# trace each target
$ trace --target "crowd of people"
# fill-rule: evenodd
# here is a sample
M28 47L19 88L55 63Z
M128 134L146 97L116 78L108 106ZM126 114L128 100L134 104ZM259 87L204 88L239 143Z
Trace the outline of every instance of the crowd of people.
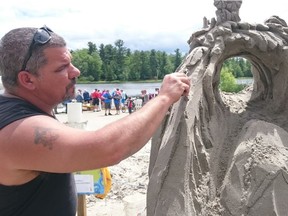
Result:
M89 93L86 89L84 90L78 89L74 99L78 102L83 103L85 107L89 106L89 109L95 112L100 112L103 108L105 111L105 116L112 115L111 111L113 104L116 111L115 115L119 115L121 110L125 112L127 109L130 115L135 110L135 104L134 100L138 98L142 100L141 106L144 106L148 101L157 96L159 92L159 88L155 88L155 92L147 94L147 90L141 90L141 95L137 97L132 97L127 95L125 91L122 89L117 88L112 92L108 89L102 91L96 88L95 88L93 92Z

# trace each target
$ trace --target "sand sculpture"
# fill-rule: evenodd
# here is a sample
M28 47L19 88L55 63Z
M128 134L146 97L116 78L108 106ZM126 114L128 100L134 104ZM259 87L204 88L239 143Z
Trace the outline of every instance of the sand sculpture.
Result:
M288 214L288 175L287 171L288 151L288 113L287 109L288 101L288 28L286 22L277 16L273 16L261 24L255 24L240 22L239 11L242 1L215 1L217 19L213 18L209 22L204 18L203 29L193 33L188 41L190 48L189 53L176 72L187 73L191 78L192 85L189 98L183 98L173 106L162 125L152 139L152 148L150 157L148 194L147 195L147 216L199 215L208 216L212 215L233 216L246 215L253 216L272 215L279 216ZM219 90L221 64L227 59L235 56L244 57L252 63L253 85L238 94L225 94Z

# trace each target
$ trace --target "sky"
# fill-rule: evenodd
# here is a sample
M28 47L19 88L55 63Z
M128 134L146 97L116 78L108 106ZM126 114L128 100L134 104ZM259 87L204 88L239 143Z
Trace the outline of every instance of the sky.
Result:
M120 39L124 41L124 46L132 50L149 50L153 49L173 53L177 49L184 53L189 51L189 46L187 42L192 33L202 29L204 16L211 20L215 15L216 8L213 0L147 0L143 1L135 0L69 0L47 1L41 2L34 0L8 0L1 3L0 12L0 37L12 29L20 27L41 27L45 24L55 32L64 37L67 42L69 48L74 50L78 49L87 48L88 42L94 42L98 48L101 43L105 45L110 44L114 45L115 41ZM260 0L243 0L239 13L241 21L252 23L262 23L273 15L276 15L288 22L287 0L262 1Z

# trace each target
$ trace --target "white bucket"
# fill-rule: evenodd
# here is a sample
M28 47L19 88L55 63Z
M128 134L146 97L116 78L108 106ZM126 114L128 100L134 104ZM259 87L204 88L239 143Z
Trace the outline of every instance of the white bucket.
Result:
M70 102L72 103L68 103L67 106L68 123L78 123L82 122L82 103L76 102Z
M146 195L138 193L136 194L130 195L123 198L125 215L128 216L146 216Z

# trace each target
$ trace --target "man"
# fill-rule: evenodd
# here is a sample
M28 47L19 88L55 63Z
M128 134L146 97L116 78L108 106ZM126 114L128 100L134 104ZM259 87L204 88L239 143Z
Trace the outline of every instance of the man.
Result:
M84 103L90 103L90 99L91 100L89 92L85 89L83 93L83 97Z
M75 98L77 102L83 103L84 100L82 94L82 90L80 89L79 88L76 94Z
M116 114L114 115L119 115L120 113L120 107L121 93L118 87L112 94L113 102L114 100L114 105L116 110Z
M103 93L102 97L104 101L105 116L110 115L112 115L111 111L112 95L111 95L109 90L107 90Z
M97 110L97 112L101 111L99 109L99 104L100 92L99 94L98 89L93 89L95 90L91 93L92 103L93 107L94 105L94 110L92 111L96 112Z
M55 119L52 109L59 103L74 98L76 78L80 75L80 71L72 65L70 53L63 38L56 34L46 27L41 28L20 28L12 30L2 37L0 44L0 69L5 90L4 94L0 96L0 197L0 215L27 216L37 215L46 216L74 216L76 212L77 195L75 189L75 184L72 172L83 170L89 170L113 165L135 153L145 145L159 126L170 106L179 99L181 95L188 95L190 82L186 75L178 73L165 76L158 96L140 110L109 125L96 131L87 131L66 126Z
M147 94L147 90L141 90L141 96L140 96L142 100L142 108L149 100L149 95Z
M125 110L125 105L126 101L128 98L126 92L122 89L120 90L121 94L121 102L120 106L122 107L119 107L123 110L121 111Z

